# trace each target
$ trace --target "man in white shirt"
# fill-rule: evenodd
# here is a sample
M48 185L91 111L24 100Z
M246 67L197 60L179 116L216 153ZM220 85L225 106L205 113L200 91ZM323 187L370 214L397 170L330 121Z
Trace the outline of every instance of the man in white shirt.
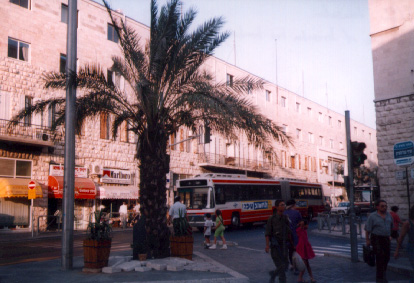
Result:
M186 210L186 206L180 202L181 200L180 196L176 196L174 199L174 203L171 207L169 211L169 222L172 223L174 228L177 227L176 223L180 217L187 217ZM175 228L174 231L175 233Z
M119 211L120 215L120 219L122 224L123 229L126 229L127 219L128 210L127 206L125 202L123 202L123 203L120 207Z

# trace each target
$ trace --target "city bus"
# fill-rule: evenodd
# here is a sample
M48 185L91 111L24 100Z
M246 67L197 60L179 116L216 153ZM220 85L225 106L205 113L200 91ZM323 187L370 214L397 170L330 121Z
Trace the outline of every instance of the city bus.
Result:
M324 205L322 193L322 186L319 184L289 179L257 179L249 178L245 175L210 173L197 175L193 178L187 179L177 180L177 188L178 194L187 208L187 214L190 224L194 227L202 228L204 224L204 218L206 213L210 213L214 219L215 210L220 209L222 212L224 225L229 225L233 227L237 227L241 224L248 224L265 221L271 216L274 208L275 199L282 199L286 201L292 198L296 200L298 209L304 217L312 218L324 210Z

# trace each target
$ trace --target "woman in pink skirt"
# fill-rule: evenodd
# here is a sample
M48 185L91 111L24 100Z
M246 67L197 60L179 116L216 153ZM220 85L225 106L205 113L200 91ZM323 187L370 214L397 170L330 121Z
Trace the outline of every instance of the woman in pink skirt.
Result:
M303 260L305 264L310 277L312 283L316 283L316 280L314 280L311 268L309 264L309 259L315 258L315 254L310 243L309 242L307 234L307 230L308 226L307 222L302 221L298 225L298 229L297 227L296 231L298 238L298 243L296 247L296 252L300 255ZM298 278L298 282L306 282L304 281L303 280L303 276L305 272L306 271L301 271Z

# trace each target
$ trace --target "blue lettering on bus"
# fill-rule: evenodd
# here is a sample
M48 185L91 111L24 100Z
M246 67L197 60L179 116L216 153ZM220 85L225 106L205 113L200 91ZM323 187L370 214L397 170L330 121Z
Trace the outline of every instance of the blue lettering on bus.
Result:
M253 210L268 209L268 202L266 201L261 201L259 202L255 202L243 203L242 208L244 210Z

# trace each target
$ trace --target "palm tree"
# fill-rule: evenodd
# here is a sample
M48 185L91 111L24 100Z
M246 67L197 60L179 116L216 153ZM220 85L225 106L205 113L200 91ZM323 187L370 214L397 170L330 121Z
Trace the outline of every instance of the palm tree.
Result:
M124 77L129 87L129 92L124 92L108 81L99 65L91 65L81 68L77 74L66 74L52 72L45 74L45 89L65 89L67 78L83 91L76 101L76 124L78 132L85 119L105 113L111 114L114 118L112 124L112 135L116 137L120 124L127 122L129 130L137 135L136 158L139 162L141 213L146 216L146 231L150 240L149 247L155 257L164 257L169 255L169 232L166 221L166 175L169 171L170 160L167 151L169 137L181 127L186 127L194 130L208 121L210 128L218 134L228 137L237 137L243 132L252 144L271 149L273 139L286 145L291 139L276 124L258 113L258 109L250 103L245 94L252 89L259 89L263 87L264 81L249 77L235 79L232 85L228 86L224 83L215 83L211 74L200 68L218 46L229 37L229 33L218 33L224 22L222 18L213 18L190 33L189 28L197 13L192 8L181 16L179 0L172 0L158 12L156 0L151 0L150 38L143 49L138 33L121 20L114 18L107 2L103 0L113 24L116 28L123 57L113 57L112 70ZM52 104L61 106L54 128L61 126L64 122L65 112L65 97L41 101L17 114L11 122L15 124L26 116L43 111L47 107Z

